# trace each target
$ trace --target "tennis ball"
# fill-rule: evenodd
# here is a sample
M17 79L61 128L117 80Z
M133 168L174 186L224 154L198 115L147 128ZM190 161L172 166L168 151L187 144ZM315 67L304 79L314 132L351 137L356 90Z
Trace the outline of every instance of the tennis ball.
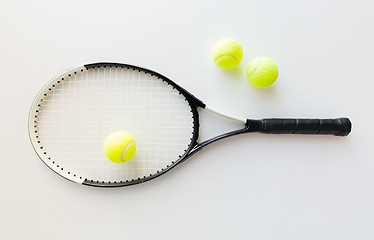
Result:
M248 81L254 86L259 88L263 88L271 86L276 80L278 76L278 68L276 64L272 59L265 57L259 57L250 62L247 68L246 73Z
M217 66L223 69L232 69L238 65L241 62L243 54L243 50L239 42L233 39L229 38L224 38L216 43L213 50L213 59Z
M136 151L136 147L135 140L130 134L122 131L118 131L111 134L107 137L104 143L104 152L108 159L116 163L121 163L129 161L134 155Z

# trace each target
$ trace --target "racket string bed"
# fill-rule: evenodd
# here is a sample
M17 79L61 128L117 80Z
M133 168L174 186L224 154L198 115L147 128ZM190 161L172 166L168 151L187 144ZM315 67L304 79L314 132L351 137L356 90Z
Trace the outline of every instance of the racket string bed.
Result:
M183 155L188 147L193 133L193 118L190 107L187 101L173 86L153 75L136 69L110 66L108 67L95 67L67 73L52 83L49 92L41 94L35 113L35 127L38 131L38 143L44 150L42 154L46 155L53 152L47 159L48 163L54 165L54 171L63 171L68 175L72 174L81 179L101 183L133 181L157 174L167 168L178 160L179 156ZM136 137L137 147L137 153L132 161L121 165L113 163L106 159L102 146L106 136L113 132L119 130L128 131Z

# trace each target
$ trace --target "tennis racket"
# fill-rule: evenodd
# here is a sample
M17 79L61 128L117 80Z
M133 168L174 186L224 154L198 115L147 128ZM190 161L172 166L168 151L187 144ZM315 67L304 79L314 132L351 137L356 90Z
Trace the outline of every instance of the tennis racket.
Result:
M117 187L142 183L155 178L167 172L209 144L227 137L244 133L255 132L271 134L323 134L339 136L347 136L351 131L351 121L347 118L325 119L270 119L254 120L226 115L206 106L203 102L163 75L150 70L135 66L117 63L95 63L74 68L59 75L46 84L37 95L31 107L29 118L29 136L34 149L41 160L52 170L64 178L80 184L102 187ZM131 161L120 164L109 161L104 154L103 145L105 138L113 132L122 130L130 133L136 138L137 152ZM202 142L197 142L199 131L199 119L198 108L205 109L218 115L243 123L243 128L223 134Z

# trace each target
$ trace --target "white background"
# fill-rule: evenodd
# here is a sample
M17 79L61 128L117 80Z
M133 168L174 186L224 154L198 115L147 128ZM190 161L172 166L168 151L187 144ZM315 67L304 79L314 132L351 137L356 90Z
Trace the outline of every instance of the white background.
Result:
M359 0L353 1L332 0L294 1L135 1L12 1L0 0L0 87L1 109L0 239L261 239L361 239L374 239L374 157L371 136L373 132L373 82L374 44L372 2ZM41 87L54 76L71 67L98 61L110 61L128 63L152 69L166 75L204 101L222 111L249 118L276 117L306 117L323 118L347 116L353 121L352 133L347 138L327 136L275 136L255 134L238 136L213 144L164 176L147 183L126 188L106 189L86 187L64 180L51 171L37 158L28 139L27 126L28 112L34 97ZM249 84L245 76L246 65L257 56L271 57L277 62L280 72L277 82L268 89L256 89ZM220 70L211 60L211 50L215 42L224 37L232 37L241 42L244 52L242 63L232 71ZM219 121L203 131L202 135L209 136L227 129ZM202 121L203 129L207 124L208 115Z

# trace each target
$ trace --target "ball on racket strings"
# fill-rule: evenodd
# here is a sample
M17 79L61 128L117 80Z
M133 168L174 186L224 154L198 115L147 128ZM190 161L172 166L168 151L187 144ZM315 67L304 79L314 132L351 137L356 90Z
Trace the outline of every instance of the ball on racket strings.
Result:
M276 64L272 59L265 57L260 57L251 61L248 66L246 72L247 78L250 83L254 86L259 88L263 88L271 86L277 79L278 75L278 68Z
M135 140L132 135L126 132L122 131L118 131L111 134L107 137L104 143L104 152L107 158L113 162L117 163L121 163L129 161L134 155L136 151L136 147Z
M213 49L213 59L217 66L223 69L232 69L237 66L241 62L243 55L243 50L239 42L234 39L230 38L225 38L223 39L222 39L216 43Z

